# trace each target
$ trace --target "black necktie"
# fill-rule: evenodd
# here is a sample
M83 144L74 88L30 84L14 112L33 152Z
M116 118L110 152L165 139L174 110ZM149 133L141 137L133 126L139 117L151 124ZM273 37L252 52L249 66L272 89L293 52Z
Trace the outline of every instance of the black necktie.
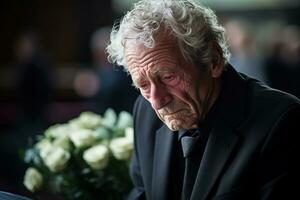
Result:
M186 200L190 199L197 173L199 167L200 159L196 157L198 156L193 156L193 152L195 152L195 150L199 145L197 144L199 139L199 134L193 134L193 136L184 136L181 138L181 142L183 153L185 160L185 169L183 182L182 195L182 200Z

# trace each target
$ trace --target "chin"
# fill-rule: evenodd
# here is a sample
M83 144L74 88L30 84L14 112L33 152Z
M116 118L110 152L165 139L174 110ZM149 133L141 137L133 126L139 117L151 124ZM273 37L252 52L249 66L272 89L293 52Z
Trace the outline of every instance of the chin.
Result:
M171 131L177 131L181 128L179 127L175 125L175 126L171 124L166 124Z
M178 131L180 129L192 129L197 128L197 125L194 123L189 123L185 121L181 120L169 120L171 121L166 120L166 121L163 122L168 126L168 128L173 131Z

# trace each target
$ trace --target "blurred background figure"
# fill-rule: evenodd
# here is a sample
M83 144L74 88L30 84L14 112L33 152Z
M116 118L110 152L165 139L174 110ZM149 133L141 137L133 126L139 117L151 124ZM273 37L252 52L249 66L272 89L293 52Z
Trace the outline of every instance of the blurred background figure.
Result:
M20 121L28 124L43 125L46 120L46 113L50 100L52 87L52 83L50 70L50 66L40 47L39 42L39 38L37 33L31 32L24 32L16 40L14 47L15 59L18 71L17 78L17 90L16 92L20 110Z
M249 76L259 80L267 84L268 82L267 77L265 73L265 70L262 59L259 51L258 53L256 42L256 37L255 39L256 34L253 29L250 23L244 20L229 20L225 25L228 42L230 50L232 56L230 62L238 71L248 75Z
M270 81L270 85L275 88L288 92L300 98L300 30L298 26L284 26L279 29L274 29L269 35L269 54L266 58L266 62L265 63L268 77ZM282 37L278 37L279 34Z
M0 135L1 136L0 143L0 163L0 188L11 191L22 191L23 187L22 183L23 175L22 171L24 171L26 167L21 158L21 150L25 148L28 145L30 138L34 138L44 130L47 125L47 113L52 94L52 89L51 70L50 65L41 48L39 41L39 35L32 31L26 31L17 36L12 44L13 48L12 49L14 61L11 67L15 70L15 77L14 82L15 86L14 90L15 102L15 120L12 127L8 129L3 128Z
M82 96L91 97L95 101L97 108L97 112L102 113L109 107L110 107L117 111L125 110L131 112L132 110L135 99L137 96L137 92L131 85L131 80L129 76L123 71L121 67L115 66L109 63L107 59L107 55L105 49L109 41L111 27L102 27L93 32L90 41L90 45L92 57L92 70L84 70L76 76L74 86L78 94Z

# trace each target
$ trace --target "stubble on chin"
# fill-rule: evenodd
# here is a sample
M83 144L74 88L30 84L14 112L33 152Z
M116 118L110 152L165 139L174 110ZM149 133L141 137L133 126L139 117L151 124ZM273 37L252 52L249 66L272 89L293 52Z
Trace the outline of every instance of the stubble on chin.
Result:
M158 111L156 111L157 116L167 125L169 129L173 131L177 131L180 129L192 129L197 128L197 114L190 111L191 112L189 112L186 110L173 114L163 114Z

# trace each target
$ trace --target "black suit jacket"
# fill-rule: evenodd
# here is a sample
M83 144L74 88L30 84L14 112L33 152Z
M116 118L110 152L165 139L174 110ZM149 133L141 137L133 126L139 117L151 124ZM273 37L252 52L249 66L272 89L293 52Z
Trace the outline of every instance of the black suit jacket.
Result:
M257 81L235 71L232 67L228 66L222 77L222 81L225 86L224 93L221 104L221 112L212 127L200 166L197 175L191 198L193 200L203 200L210 199L223 200L288 199L293 190L290 178L291 168L297 157L290 159L296 152L292 143L294 136L300 132L296 122L300 122L300 105L299 100L288 94L270 88ZM135 186L128 199L143 199L156 200L179 199L180 197L173 196L172 178L177 175L171 171L178 166L172 164L174 145L178 137L163 124L156 116L150 105L143 97L138 97L134 109L135 149L131 164L131 176Z

